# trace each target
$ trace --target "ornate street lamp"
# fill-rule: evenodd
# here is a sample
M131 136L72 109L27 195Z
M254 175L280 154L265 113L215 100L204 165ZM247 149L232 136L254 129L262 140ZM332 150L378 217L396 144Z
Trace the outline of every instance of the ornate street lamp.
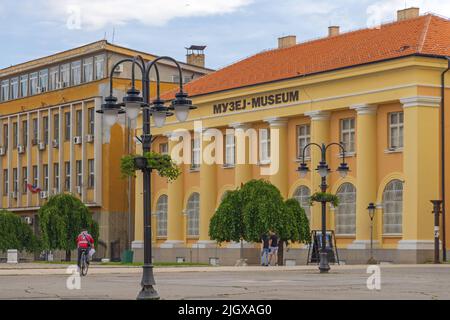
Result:
M326 162L326 153L328 149L332 146L336 145L341 149L342 153L342 162L337 170L342 178L345 178L350 170L345 160L345 154L346 152L343 143L332 143L328 145L324 144L320 145L316 143L310 143L303 148L302 158L302 162L300 166L297 170L301 178L305 178L310 171L305 161L306 150L311 146L317 146L321 151L321 160L316 170L321 177L321 190L324 194L328 187L326 179L331 171L328 166ZM328 261L328 255L326 251L326 201L321 201L322 209L322 245L320 251L320 260L319 269L321 273L328 273L330 269Z
M149 167L145 154L151 151L152 136L150 130L150 119L153 118L156 127L163 127L167 117L172 116L174 111L179 121L185 121L188 117L189 111L196 108L183 90L183 81L182 70L178 62L174 59L170 57L160 57L150 62L146 63L140 55L136 57L124 59L116 63L111 70L110 79L110 96L106 98L101 110L96 111L103 114L106 129L109 130L116 123L119 114L125 113L130 120L136 120L142 111L143 124L141 140L143 149L143 156L135 158L135 166L143 172L144 218L144 258L143 275L141 283L142 289L137 298L139 300L155 300L160 298L154 287L155 283L153 272L152 257L152 245L151 241L152 237L151 224L151 176L152 168ZM165 101L160 98L160 76L156 63L161 60L168 60L174 63L178 69L180 80L180 90L177 94L170 107L164 105ZM132 87L128 90L126 95L123 99L123 103L117 103L117 99L113 94L113 78L115 69L121 64L127 62L132 63ZM157 97L152 103L150 100L150 71L155 68L157 79ZM137 66L140 70L142 75L142 92L135 88L135 69Z
M373 222L376 210L376 205L375 207L374 203L370 203L367 209L368 211L371 222L371 227L370 225L371 232L370 239L370 254L371 256L367 263L370 264L377 264L377 262L373 257Z

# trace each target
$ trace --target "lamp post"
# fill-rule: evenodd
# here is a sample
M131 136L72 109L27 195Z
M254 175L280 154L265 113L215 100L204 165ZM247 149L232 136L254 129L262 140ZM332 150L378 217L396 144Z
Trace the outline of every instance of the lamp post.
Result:
M370 203L367 209L368 211L371 222L370 229L371 230L370 235L370 254L371 256L367 263L370 264L377 264L377 261L374 259L373 254L373 220L375 215L376 209L376 205L375 207L374 203Z
M442 206L443 201L441 200L431 200L432 205L433 203L434 224L434 263L439 265L440 261L440 256L439 249L440 251L439 242L439 232L440 228L439 217L442 212L441 206Z
M97 112L103 115L104 123L108 130L116 123L119 114L126 113L130 120L135 121L141 112L143 122L142 133L140 141L143 149L143 156L135 158L135 166L143 172L144 246L144 259L143 274L141 283L142 289L137 298L139 300L156 300L160 298L154 287L155 283L153 272L152 257L152 249L151 210L151 178L152 168L149 167L145 154L151 151L152 136L150 129L150 119L153 118L156 127L160 127L164 126L167 116L173 116L173 111L180 122L184 122L187 118L190 110L197 108L193 106L187 94L183 91L183 81L182 70L178 62L173 58L164 56L146 63L142 56L135 56L137 57L124 59L116 63L111 70L110 77L110 95L105 98L105 102ZM165 101L161 100L160 95L160 76L156 63L162 60L168 60L175 64L178 70L180 79L179 86L179 91L169 107L165 107ZM118 103L118 99L113 94L113 78L115 69L121 64L127 62L132 63L131 87L124 98L122 103ZM150 71L155 68L157 79L157 97L154 101L150 101ZM141 71L142 77L142 95L135 85L135 71L136 67Z
M302 163L297 170L302 178L305 178L308 172L310 171L305 161L305 156L307 148L311 146L317 146L321 151L321 160L316 170L321 177L321 192L325 193L328 187L327 182L327 177L331 171L328 166L326 162L326 153L328 149L332 146L337 146L341 149L342 153L342 161L341 165L337 169L342 178L345 178L350 170L345 160L345 154L346 152L343 143L333 143L326 145L324 144L320 145L316 143L310 143L303 148L302 157ZM322 211L322 243L319 256L320 256L320 262L319 267L320 273L328 273L330 269L328 259L328 255L326 251L326 201L321 201Z

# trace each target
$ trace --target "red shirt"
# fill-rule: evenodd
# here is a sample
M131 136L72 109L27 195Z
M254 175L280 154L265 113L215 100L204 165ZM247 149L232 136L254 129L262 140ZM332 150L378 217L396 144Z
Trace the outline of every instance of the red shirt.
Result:
M77 246L78 248L82 248L84 249L89 247L89 245L90 243L92 248L94 245L94 240L90 234L86 233L81 233L77 238L76 243L77 241Z

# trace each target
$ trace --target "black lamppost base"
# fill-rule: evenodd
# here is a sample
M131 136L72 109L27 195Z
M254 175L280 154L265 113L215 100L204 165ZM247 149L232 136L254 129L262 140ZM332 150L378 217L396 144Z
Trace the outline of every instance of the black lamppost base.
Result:
M142 288L137 298L137 300L158 300L161 298L160 297L153 285L155 285L155 282L153 274L153 266L151 265L144 265L143 268L143 276L141 284Z
M376 265L378 264L377 260L375 260L372 256L367 262L368 265Z
M149 286L144 286L140 292L137 298L137 300L160 300L160 297L156 290L151 285Z
M320 273L328 273L330 269L330 267L328 261L328 255L326 252L322 252L318 255L320 255L320 262L319 267Z

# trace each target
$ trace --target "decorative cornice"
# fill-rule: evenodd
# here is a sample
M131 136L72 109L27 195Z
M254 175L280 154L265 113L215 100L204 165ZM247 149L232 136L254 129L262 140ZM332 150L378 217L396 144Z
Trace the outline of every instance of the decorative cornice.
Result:
M354 105L350 106L350 109L356 111L358 115L375 115L377 111L377 107L376 105L366 104L357 104L359 105Z
M233 123L229 124L229 127L235 129L247 130L248 129L251 127L251 123Z
M327 111L312 111L310 112L306 112L305 115L306 116L310 117L312 121L320 121L329 120L331 115L331 113Z
M285 118L275 117L272 117L264 119L264 123L265 122L270 124L270 127L283 127L287 126L288 120Z
M403 108L416 107L426 107L439 108L441 104L441 99L440 97L428 96L412 96L414 97L409 97L401 99L400 98L400 102L403 104Z

